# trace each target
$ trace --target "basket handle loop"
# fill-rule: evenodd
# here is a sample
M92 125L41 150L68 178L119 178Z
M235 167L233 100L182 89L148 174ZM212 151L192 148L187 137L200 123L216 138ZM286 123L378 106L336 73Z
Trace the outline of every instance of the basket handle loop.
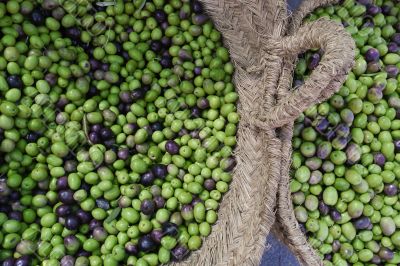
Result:
M270 40L265 48L266 53L282 56L285 58L292 57L304 52L309 49L316 48L321 48L324 52L321 61L311 74L304 84L289 93L286 97L282 99L266 113L260 115L254 125L264 128L279 128L295 120L301 113L314 104L328 99L333 93L339 90L347 75L353 65L355 44L350 35L346 32L342 26L335 22L324 19L321 19L313 22L304 24L294 35L284 37L278 40Z

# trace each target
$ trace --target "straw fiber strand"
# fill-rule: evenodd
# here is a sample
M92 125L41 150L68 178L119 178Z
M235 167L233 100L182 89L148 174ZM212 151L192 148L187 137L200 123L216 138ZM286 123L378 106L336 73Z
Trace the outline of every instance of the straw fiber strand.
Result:
M313 248L308 243L306 238L302 232L296 219L294 213L289 185L290 179L289 175L291 154L292 148L291 144L293 131L293 123L283 126L280 137L283 143L282 155L282 177L278 192L278 220L280 225L280 229L285 232L284 242L286 242L302 264L307 265L322 265L322 261ZM349 34L343 34L343 30L335 29L330 29L330 34L334 35L330 47L336 50L334 57L328 60L327 57L327 47L320 46L324 52L325 62L331 62L338 68L329 70L331 75L328 79L318 81L314 84L307 84L309 81L314 82L313 74L297 92L306 86L310 86L316 93L313 98L308 104L314 104L326 100L334 93L339 90L342 84L345 80L348 72L352 66L353 62L355 48L354 43ZM319 6L337 2L336 0L332 1L306 1L293 18L290 31L297 32L301 22L308 13ZM280 80L282 98L284 98L284 88L291 88L293 64L296 60L294 57L285 61L281 81ZM326 70L330 68L325 66L322 69ZM314 70L314 73L321 70Z
M238 111L241 116L238 131L236 157L238 163L233 173L234 177L229 190L221 202L217 223L213 226L211 235L205 238L201 249L193 253L185 260L173 265L199 265L203 266L226 265L232 266L241 265L259 265L266 243L265 239L275 221L278 185L287 187L288 177L288 166L290 162L290 132L286 131L292 127L294 119L307 107L327 97L337 90L338 85L344 78L351 65L352 51L352 43L348 44L348 37L341 27L331 22L319 21L304 26L293 36L283 37L289 27L286 0L203 0L204 8L213 20L218 30L222 33L225 44L229 48L232 60L235 66L234 82L240 99ZM315 46L325 50L324 60L314 72L309 81L297 91L291 91L291 74L297 54ZM288 219L283 219L285 212L278 210L285 230L297 221L291 221L293 213L288 213ZM294 250L299 241L295 239L294 233L290 233L289 242ZM279 200L280 207L285 205L284 199L289 199L283 190L279 188L282 195L286 196ZM325 27L324 31L318 30L317 27ZM343 59L343 53L350 55ZM340 56L337 49L341 50Z
M265 238L275 220L276 193L280 172L280 160L279 151L281 146L278 138L273 138L273 130L265 131L260 131L241 123L238 129L238 144L236 150L236 157L238 162L229 191L224 197L218 213L219 217L211 235L205 239L201 250L193 253L184 261L175 265L259 265L261 257L265 247ZM272 56L269 62L275 60L276 69L274 74L263 71L259 73L247 71L251 66L259 65L262 70L265 66L261 56L261 47L257 47L258 41L257 31L272 35L278 38L283 32L283 21L269 21L263 13L286 14L284 1L247 1L243 3L236 1L217 1L203 0L205 9L213 19L218 30L223 34L225 43L229 48L236 69L234 79L240 100L238 111L244 121L248 114L260 112L263 108L265 98L271 99L273 88L276 84L279 76L279 68L282 59L278 56ZM268 153L273 153L271 163L272 176L269 163L265 159ZM244 4L248 7L246 11L246 17L240 15L244 9ZM267 16L275 19L280 16ZM272 25L281 25L273 28Z
M317 8L323 6L336 4L337 3L341 1L339 0L305 0L307 1L302 1L302 2L298 9L294 12L292 18L291 16L291 21L290 26L288 30L291 34L297 30L301 25L304 18L313 11Z

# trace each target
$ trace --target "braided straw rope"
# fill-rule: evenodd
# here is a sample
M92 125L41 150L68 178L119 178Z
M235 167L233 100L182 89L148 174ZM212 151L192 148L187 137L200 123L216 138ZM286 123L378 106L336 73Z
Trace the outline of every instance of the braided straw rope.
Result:
M323 265L322 261L316 252L307 241L299 226L294 214L289 184L290 180L289 172L291 160L291 143L293 135L293 123L285 125L282 129L281 136L283 144L282 155L283 153L281 173L282 177L280 181L278 192L278 211L277 215L278 229L273 232L278 231L278 235L283 231L285 235L280 237L289 247L295 254L301 264L306 265ZM337 25L330 28L322 28L328 32L321 32L318 38L321 40L325 38L325 47L321 46L324 51L325 61L321 62L313 73L322 71L329 76L322 77L315 85L311 85L309 92L314 91L318 91L312 98L309 106L327 100L334 93L339 90L354 62L354 51L355 47L354 42L349 34L343 36L341 28ZM318 7L336 3L340 0L306 0L299 8L292 18L288 30L289 34L301 30L301 24L305 16ZM281 77L278 87L283 88L278 90L283 97L287 97L287 88L291 86L292 80L293 62L296 62L296 54L289 58L288 56L285 60ZM327 49L332 49L330 55L328 60ZM313 75L308 80L314 80Z
M234 78L240 101L238 108L241 119L238 130L238 143L235 151L238 164L234 171L234 177L228 193L224 196L218 212L218 220L211 233L204 241L201 249L193 253L185 260L174 265L206 266L223 265L259 265L266 243L266 237L275 221L276 213L278 208L278 221L288 234L288 243L295 252L297 246L306 247L310 254L305 238L300 234L297 238L298 225L294 217L288 190L288 171L290 160L291 128L296 117L309 106L325 99L339 89L351 67L354 45L350 36L337 24L323 19L300 27L290 23L285 0L202 0L206 10L223 36L225 45L229 48L232 60L236 68ZM311 48L322 48L325 52L322 61L304 85L295 91L291 91L292 72L297 55ZM289 31L291 36L282 37Z

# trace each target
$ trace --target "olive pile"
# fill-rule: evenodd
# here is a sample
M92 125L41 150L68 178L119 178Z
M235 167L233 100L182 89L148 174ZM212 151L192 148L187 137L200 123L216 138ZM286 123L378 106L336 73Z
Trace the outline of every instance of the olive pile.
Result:
M317 9L307 20L315 20L321 17L326 17L341 23L352 36L357 46L355 65L341 89L327 101L310 108L297 120L294 127L293 148L293 178L290 184L295 215L304 233L308 236L309 242L320 254L326 265L400 265L400 205L399 194L400 172L400 90L399 82L400 52L400 5L397 1L369 0L345 0L342 4ZM295 86L302 84L312 70L318 65L323 51L312 51L300 58L295 73Z
M210 234L212 225L217 221L217 211L222 195L228 190L235 161L232 155L239 117L236 111L237 94L232 83L233 66L230 62L228 50L223 47L220 35L197 1L173 0L150 0L100 2L89 0L13 0L0 2L0 251L0 263L5 266L39 265L156 265L182 259L191 251L201 248L202 238Z

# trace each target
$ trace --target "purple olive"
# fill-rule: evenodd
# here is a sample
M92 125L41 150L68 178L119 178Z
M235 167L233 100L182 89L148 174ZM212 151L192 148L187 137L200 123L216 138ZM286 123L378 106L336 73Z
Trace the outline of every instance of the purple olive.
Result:
M66 204L71 204L75 203L75 201L73 197L73 191L68 189L66 189L58 192L58 197L60 201Z
M29 266L31 263L31 258L29 256L25 255L15 260L15 262L14 266Z
M197 197L194 197L191 203L191 204L193 207L197 204L200 203L204 203L204 202L201 198Z
M397 78L397 77L399 73L399 68L395 65L388 65L385 67L385 71L388 73L388 77L391 78Z
M369 62L367 65L367 72L370 73L374 73L379 72L382 68L382 66L380 62Z
M312 54L309 60L308 65L308 69L311 70L315 69L319 63L321 59L321 56L317 53L313 53L315 54Z
M380 8L382 9L382 13L387 16L390 15L391 10L391 6L387 5L384 5Z
M164 178L166 177L168 173L167 168L167 166L162 164L157 164L152 167L152 171L153 173L156 178Z
M92 233L92 235L94 239L100 242L102 242L107 238L108 234L106 230L102 227L98 227L94 228L94 229Z
M208 99L204 98L203 96L201 99L200 97L197 101L197 107L198 107L203 110L204 109L208 108L209 107L209 103Z
M198 76L201 75L202 69L202 68L197 66L197 67L194 68L193 73L196 75L194 76Z
M155 204L157 209L163 208L165 204L165 199L161 196L155 196L154 199Z
M166 235L173 236L177 236L179 232L178 227L176 224L169 222L167 222L162 225L162 232Z
M100 227L102 226L102 222L95 219L92 219L89 223L89 228L92 232L95 228Z
M305 164L309 169L313 171L317 170L321 167L322 163L322 160L320 158L316 157L310 157L312 158L307 158L305 162Z
M64 246L65 246L67 250L77 250L79 248L80 244L80 242L78 238L74 235L69 235L65 237L64 238Z
M179 14L179 18L182 20L189 18L189 13L184 10L185 9L180 9Z
M150 49L155 52L160 52L162 48L162 43L159 41L153 41L155 40L151 41L150 45Z
M368 89L368 91L367 96L369 101L375 104L379 103L379 101L383 98L383 94L382 89L375 87Z
M233 156L226 158L225 158L221 160L220 165L223 170L228 172L232 171L235 167L237 163L235 157L231 157Z
M129 104L133 102L132 97L131 99L131 94L127 91L124 91L120 92L119 96L121 100L123 103L127 103Z
M154 174L150 171L145 173L141 176L141 181L140 179L141 184L145 185L143 186L148 186L152 185L155 179L155 178Z
M118 158L122 160L127 160L129 157L129 149L127 148L123 148L119 150L117 154Z
M166 151L170 154L175 155L179 153L179 148L180 148L178 144L174 141L172 140L168 140L165 145L165 147Z
M105 144L106 148L110 149L113 148L114 145L116 141L114 140L116 139L109 139L104 141L104 146Z
M192 206L188 204L187 205L183 205L181 208L181 215L184 220L192 220L194 216L193 211L193 206Z
M162 56L161 61L160 59L160 64L161 64L163 68L168 68L172 67L172 60L170 56Z
M145 235L141 237L138 242L138 246L139 250L140 250L144 252L148 253L155 250L157 247L157 246L156 242L152 239L150 235Z
M209 19L207 15L203 14L197 14L192 17L192 20L195 25L201 25L205 24L208 20Z
M181 245L178 246L171 250L171 253L173 257L176 261L180 261L184 259L189 253L189 250L183 246L179 246Z
M396 196L398 192L398 188L397 185L393 184L385 184L384 189L384 191L385 195L390 196Z
M151 124L151 128L152 132L156 131L160 131L164 128L162 123L158 122L154 122L156 123Z
M137 255L138 253L138 246L130 242L127 242L125 245L125 251L130 255Z
M375 5L370 5L367 10L367 13L372 16L374 16L379 13L381 12L381 8L379 6Z
M340 212L335 209L331 209L330 211L330 215L333 221L336 222L340 221L342 217Z
M59 177L56 182L56 186L57 190L64 190L69 188L68 185L68 180L67 176L61 176L63 177Z
M333 140L336 136L336 131L331 128L329 129L328 130L328 131L325 135L326 139L329 141Z
M203 11L203 9L201 4L198 0L194 0L190 3L192 3L191 8L192 6L192 11L196 14L202 13Z
M81 223L86 224L90 222L92 218L91 214L81 209L78 209L75 214L76 214L76 216L79 220Z
M87 251L83 250L79 250L76 254L77 257L87 257L91 256L91 253Z
M375 48L370 48L370 50L369 48L365 54L365 58L367 62L375 62L379 60L380 56L379 51Z
M332 150L332 146L330 142L322 142L318 145L317 150L317 157L321 159L325 159L328 158Z
M399 51L399 47L398 44L394 43L395 42L390 42L388 45L388 52L391 53L397 53Z
M8 216L8 218L14 220L18 221L22 221L23 218L22 213L23 212L19 211L15 210L16 211L11 211Z
M45 79L49 84L51 86L55 86L57 83L57 76L53 73L48 73L45 75ZM61 109L58 104L59 104L61 99L63 99L64 102L60 102L63 104L62 108L64 108L66 104L64 104L62 103L67 102L69 101L65 98L60 98L59 102L57 103L57 107L59 107Z
M203 186L204 184L204 188L208 191L211 191L215 189L216 185L216 183L213 179L209 178L211 179L207 179L205 180Z
M396 43L398 45L400 45L400 33L395 33L392 37L392 41Z
M102 198L98 198L97 200L96 198L96 203L97 207L102 208L100 209L106 210L110 209L110 204L106 199Z
M318 207L318 209L321 215L327 215L329 212L329 206L327 205L322 201L320 201Z
M388 261L392 260L394 256L394 252L388 248L384 247L383 247L379 250L379 254L378 252L380 258L386 261Z
M65 35L71 39L79 39L81 35L81 32L79 28L77 27L71 27L66 29L65 30Z
M164 48L168 48L170 47L172 42L171 40L172 39L166 36L163 36L161 40L161 44L162 44Z
M377 255L375 253L370 261L370 263L374 263L372 264L377 265L381 264L382 261L381 258Z
M60 262L60 266L73 266L75 263L75 258L73 256L69 255L65 255L61 260Z
M374 163L382 167L382 165L383 167L386 161L386 158L385 157L382 153L378 152L379 153L375 153L374 156Z
M98 133L96 132L90 132L89 135L89 137L88 137L91 143L96 144L100 143L100 137Z
M157 22L161 23L165 21L166 21L167 17L166 13L163 10L159 9L154 12L154 17L157 21Z
M316 126L315 127L316 131L317 131L322 134L323 133L324 133L329 126L329 122L327 118L323 117L325 118L323 118L319 120L318 121Z
M354 143L351 143L347 146L346 151L347 163L351 165L355 164L356 163L361 159L361 155L362 153L361 149L358 145Z
M161 229L156 229L154 230L150 233L151 237L155 242L159 244L160 243L163 236L165 236L165 235Z
M193 58L190 52L184 49L180 49L178 53L179 58L183 60L184 61L189 61L193 60Z
M366 229L370 226L371 222L371 220L367 217L363 216L359 218L354 221L353 224L355 228L361 230Z
M332 147L337 150L342 150L346 147L348 143L351 139L351 137L350 136L346 137L342 136L337 136L336 138L332 140Z
M339 251L341 246L341 244L339 240L334 240L332 244L332 251L335 253Z
M7 77L7 81L8 85L12 88L16 88L21 89L23 88L23 83L20 77L16 75L11 75Z
M72 209L71 206L67 205L61 205L57 207L56 212L57 216L61 217L65 217L71 214L72 213Z
M100 137L104 140L108 140L112 138L114 134L113 133L109 128L102 128L100 131Z
M13 258L8 258L4 260L2 266L14 266L15 264L15 259Z
M65 227L70 230L77 230L79 228L80 224L81 224L79 220L76 216L70 215L71 216L66 217L65 222Z
M144 90L139 88L140 89L136 89L131 92L131 98L134 100L138 100L144 97L145 93Z
M140 209L142 210L140 211L146 215L150 215L154 214L156 206L154 201L149 199L146 199L142 201Z
M36 132L30 132L26 135L25 139L30 143L35 142L38 140L39 136L40 135Z
M396 96L390 96L388 100L388 102L389 106L399 110L400 108L400 99Z
M67 173L71 173L76 171L77 167L77 162L73 160L69 160L65 161L64 165L64 169Z

